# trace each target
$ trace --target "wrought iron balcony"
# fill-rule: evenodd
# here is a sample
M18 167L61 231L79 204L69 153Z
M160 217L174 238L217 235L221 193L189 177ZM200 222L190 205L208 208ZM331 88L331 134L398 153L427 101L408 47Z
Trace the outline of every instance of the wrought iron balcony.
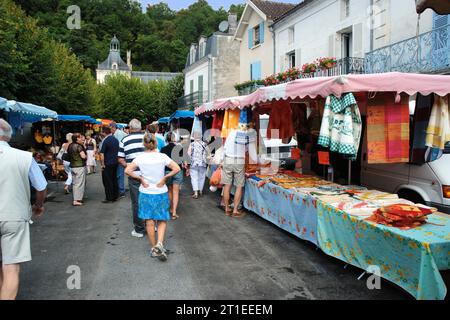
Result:
M395 71L410 73L442 73L450 70L450 23L449 25L435 29L431 31L409 39L369 52L366 56L366 73L372 73L392 72Z
M193 94L186 95L178 99L178 109L192 109L192 110L197 106L202 104L203 103L208 102L208 92L206 91L199 91L195 92L191 93Z
M332 76L337 76L351 74L365 74L365 58L346 57L348 58L343 58L338 60L335 66L329 69L323 70L319 70L315 72L311 73L302 73L300 77L303 78L317 77Z

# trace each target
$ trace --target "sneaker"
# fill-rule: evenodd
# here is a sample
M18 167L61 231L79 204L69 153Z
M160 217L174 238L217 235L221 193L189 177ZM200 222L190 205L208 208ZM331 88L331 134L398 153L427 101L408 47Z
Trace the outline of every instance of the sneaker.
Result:
M140 238L144 237L144 234L136 232L135 230L132 230L131 234L133 237Z
M118 199L120 200L121 199L125 198L125 196L126 198L125 193L121 194L120 194Z
M151 257L154 258L159 258L159 257L161 254L159 250L154 247L154 248L151 249Z
M166 261L167 259L167 254L165 249L161 243L158 243L154 248L159 255L156 257L161 261Z

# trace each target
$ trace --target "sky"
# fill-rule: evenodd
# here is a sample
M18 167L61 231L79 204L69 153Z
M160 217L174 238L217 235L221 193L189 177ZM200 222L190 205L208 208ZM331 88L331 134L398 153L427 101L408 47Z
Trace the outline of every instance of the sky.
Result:
M157 3L162 2L167 2L172 9L177 10L188 7L191 4L195 2L195 0L140 0L141 4L145 11L147 4ZM222 6L227 9L232 4L245 3L245 0L208 0L209 4L216 9L220 8ZM297 4L301 0L284 0L279 2L293 3Z

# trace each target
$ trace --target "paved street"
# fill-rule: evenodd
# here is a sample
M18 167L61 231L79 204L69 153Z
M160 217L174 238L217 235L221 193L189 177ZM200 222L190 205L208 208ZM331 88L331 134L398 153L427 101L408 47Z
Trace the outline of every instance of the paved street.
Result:
M88 176L86 205L81 208L71 207L71 196L62 195L63 184L47 204L46 215L32 224L32 239L33 261L23 266L22 281L18 299L411 299L401 289L383 281L381 290L367 290L364 279L357 281L361 271L351 267L344 269L343 263L322 253L313 245L298 239L251 213L241 219L227 218L217 206L219 194L208 193L199 200L192 200L190 186L186 183L182 191L179 220L170 223L166 245L171 251L168 262L164 263L150 257L147 239L131 238L130 202L128 197L115 204L102 204L103 192L100 175ZM81 290L67 290L67 268L72 265L80 266L81 272ZM56 185L49 187L54 190Z

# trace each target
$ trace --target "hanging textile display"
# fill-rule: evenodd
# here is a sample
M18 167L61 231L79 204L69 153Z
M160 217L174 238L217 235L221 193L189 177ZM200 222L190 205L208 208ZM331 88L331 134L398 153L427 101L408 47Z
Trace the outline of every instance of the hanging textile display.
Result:
M221 132L223 124L224 116L224 111L222 110L218 111L216 111L213 116L212 131L213 129L213 136L217 137L221 136Z
M292 103L293 122L294 128L296 132L298 144L301 150L305 149L307 143L310 142L310 133L307 121L307 105L303 103Z
M355 97L352 93L347 93L342 98L338 98L333 95L329 96L326 101L318 142L318 144L324 147L329 147L330 151L342 154L352 161L356 160L360 142L362 126L361 116L359 110Z
M394 100L393 94L382 94L368 101L367 112L367 127L368 159L368 164L401 163L405 163L409 162L409 141L410 135L409 103L409 99L407 95L402 96L401 102L397 104Z
M270 139L274 138L279 139L289 139L295 135L295 129L294 129L292 112L290 102L282 100L275 103L271 110L267 132L267 138ZM276 130L278 130L278 136L276 136Z
M426 132L426 146L439 149L441 150L445 149L446 142L450 141L450 121L449 100L448 96L442 97L435 95L434 99L434 103L432 108L430 117L428 125Z
M195 116L194 118L192 130L191 135L192 139L196 134L199 135L201 137L203 136L202 127L202 122L198 116Z
M236 108L237 109L230 110L226 110L224 114L223 125L222 124L221 136L222 138L226 138L232 130L237 129L239 123L240 113L240 109Z

